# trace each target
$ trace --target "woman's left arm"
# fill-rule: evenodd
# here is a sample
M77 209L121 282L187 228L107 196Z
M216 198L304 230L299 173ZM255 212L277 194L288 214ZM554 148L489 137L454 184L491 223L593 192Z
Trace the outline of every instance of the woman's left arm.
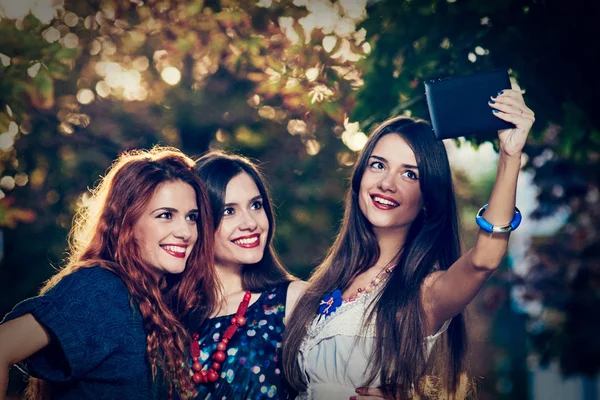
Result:
M448 270L436 272L426 278L422 288L422 299L427 318L429 334L433 334L445 321L461 312L475 296L500 263L506 252L509 238L509 233L489 233L480 228L474 247L459 258ZM522 150L534 121L534 113L525 105L522 95L519 91L506 89L488 102L496 117L514 124L515 128L498 131L500 150L496 179L484 217L486 221L497 227L506 226L512 221L515 215L515 203L517 180L521 165Z

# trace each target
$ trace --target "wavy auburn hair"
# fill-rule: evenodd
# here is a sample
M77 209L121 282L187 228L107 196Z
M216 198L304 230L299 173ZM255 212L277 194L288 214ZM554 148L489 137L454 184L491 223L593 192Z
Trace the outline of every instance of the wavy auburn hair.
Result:
M147 338L147 354L154 379L159 369L172 390L173 382L178 381L182 398L186 396L185 389L192 387L189 370L181 365L187 366L187 351L190 339L180 321L192 311L203 319L211 313L217 297L216 286L216 277L212 263L214 251L214 232L209 200L204 186L194 170L195 162L175 148L156 147L149 151L129 151L119 157L76 215L70 238L70 256L66 266L43 286L40 293L44 293L54 286L64 277L81 268L99 266L110 270L122 279L129 291L131 298L139 305ZM159 186L168 182L183 182L194 188L199 213L197 222L198 238L187 261L185 271L177 275L165 275L157 280L154 268L145 261L144 256L134 237L134 227ZM42 398L49 393L45 384L37 380L29 383L28 396L32 399Z
M219 151L210 151L196 161L196 170L207 188L211 205L214 221L214 230L218 229L222 219L227 186L230 181L239 174L245 173L249 175L256 185L263 201L263 207L269 223L269 227L264 254L259 262L242 269L242 289L257 292L261 292L281 283L290 281L294 279L282 265L272 243L275 230L275 220L271 201L264 177L253 162L244 157Z
M380 252L377 239L369 222L361 212L358 201L362 177L376 144L381 137L391 134L399 135L409 144L415 155L419 172L419 183L427 216L421 211L410 227L404 244L396 258L396 264L383 289L377 296L373 312L364 320L367 325L374 317L376 334L369 365L365 365L365 386L376 385L379 376L386 397L397 399L409 397L463 398L465 370L466 336L464 322L461 314L454 317L446 333L442 335L429 358L424 352L425 319L420 293L424 279L435 270L446 270L458 259L460 252L457 212L448 158L442 142L434 139L430 125L424 121L400 117L387 120L373 131L354 167L351 186L346 199L345 213L339 233L325 260L316 269L309 282L309 287L288 319L283 351L284 376L295 390L306 390L307 384L298 364L297 355L308 326L316 314L322 297L336 289L344 290L357 275L367 270L377 262Z

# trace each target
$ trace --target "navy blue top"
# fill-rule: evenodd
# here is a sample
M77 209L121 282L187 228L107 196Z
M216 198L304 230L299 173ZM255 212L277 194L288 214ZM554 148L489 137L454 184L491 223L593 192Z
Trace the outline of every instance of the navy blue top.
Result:
M80 269L66 276L55 286L43 295L28 299L18 304L5 318L3 322L31 313L35 318L51 335L50 344L26 360L25 365L31 375L43 379L49 383L53 399L69 400L92 399L159 399L157 386L152 384L151 371L146 352L147 342L140 311L136 303L131 300L126 286L118 276L106 269L98 267Z
M259 299L248 307L246 314L247 324L236 331L227 347L227 357L220 370L219 379L214 383L197 385L196 389L199 393L197 399L230 400L281 399L285 398L282 388L283 381L280 361L281 357L280 352L284 327L285 307L289 283L284 283L262 293ZM209 361L222 335L230 324L233 314L209 319L200 327L191 325L188 330L192 333L198 333L200 337L200 361L206 370L211 366L213 360Z

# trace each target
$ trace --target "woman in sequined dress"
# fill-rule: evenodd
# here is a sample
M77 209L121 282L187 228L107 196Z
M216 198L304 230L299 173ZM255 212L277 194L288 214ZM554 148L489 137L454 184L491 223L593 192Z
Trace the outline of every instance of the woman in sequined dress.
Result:
M519 91L506 89L490 100L491 112L500 119L513 123L515 128L498 131L500 150L496 180L488 205L480 210L477 220L481 227L474 247L461 255L458 231L458 219L448 158L442 142L435 139L427 122L408 118L392 118L374 129L355 166L341 230L329 254L309 281L309 286L289 320L283 354L284 374L301 399L334 400L381 397L397 399L416 398L460 399L465 397L466 380L464 361L466 349L466 338L462 312L500 263L506 251L509 231L517 227L521 217L515 206L515 194L523 147L534 120L534 114L525 104ZM359 389L366 386L380 387L376 390Z
M282 266L273 248L274 218L269 195L262 176L255 166L245 158L220 152L210 152L197 160L197 172L207 187L214 217L215 237L215 266L220 284L220 296L211 319L200 324L192 317L186 323L190 332L197 338L197 352L196 377L207 376L197 384L198 399L279 399L284 397L280 357L284 320L303 290L305 283L294 279ZM244 315L245 323L234 327L233 335L226 345L221 344L224 354L219 357L217 349L247 291L250 301Z

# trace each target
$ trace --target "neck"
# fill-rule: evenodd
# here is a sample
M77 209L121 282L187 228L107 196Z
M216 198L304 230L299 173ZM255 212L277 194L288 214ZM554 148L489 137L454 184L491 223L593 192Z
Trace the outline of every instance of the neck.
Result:
M394 262L405 242L408 231L406 228L401 230L396 230L392 231L388 230L375 230L375 234L378 242L380 253L379 259L377 261L374 266L378 269L386 268L393 260Z
M226 297L229 295L243 290L242 283L242 265L238 264L232 265L234 264L227 265L216 262L215 265L217 276L222 292L223 296Z

